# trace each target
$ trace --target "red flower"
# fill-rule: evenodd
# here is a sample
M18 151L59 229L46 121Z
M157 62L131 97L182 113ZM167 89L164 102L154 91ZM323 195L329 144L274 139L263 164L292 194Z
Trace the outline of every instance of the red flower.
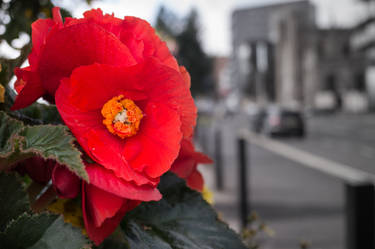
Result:
M83 182L82 185L82 208L85 226L87 233L97 246L108 236L114 231L122 219L126 212L130 211L140 204L140 201L130 200L122 198L116 195L110 194L107 192L90 184Z
M192 135L196 117L196 108L190 93L190 78L185 68L179 66L165 44L159 39L150 25L143 20L133 17L127 17L123 20L110 15L103 15L101 10L92 10L85 13L82 19L66 18L64 24L58 9L54 9L53 19L39 20L32 25L32 33L33 48L29 57L30 67L14 70L18 78L15 87L18 93L13 109L26 107L42 96L55 103L63 119L85 151L97 163L85 165L91 183L81 182L82 196L82 206L85 224L88 235L97 245L114 230L125 213L143 201L159 200L162 196L156 188L162 174L169 170L179 153L181 140ZM55 167L52 179L60 196L69 198L77 192L76 176L68 172L66 168ZM65 184L72 181L72 185Z
M183 139L181 143L181 147L178 158L175 161L172 166L171 171L180 177L186 180L187 186L195 190L202 192L204 183L203 178L199 171L198 171L197 167L199 163L206 164L210 164L214 162L207 156L202 153L196 151L193 144L192 139Z
M194 103L187 85L180 73L154 59L149 59L142 63L129 67L96 64L75 69L70 77L63 80L56 93L56 105L63 119L87 154L98 163L86 167L90 180L90 185L83 186L84 205L84 213L86 228L91 239L98 244L114 229L121 219L124 213L140 201L159 200L161 197L156 187L162 174L168 171L179 153L181 140L184 133L189 134L185 127L193 127L192 123L185 123L182 115L196 117ZM88 188L93 193L99 191L108 204L99 209L100 201L94 201L94 194L87 193ZM97 216L107 217L108 223L97 220Z
M73 72L71 78L63 81L56 94L56 101L57 107L65 123L71 130L83 148L97 163L114 172L116 176L130 182L132 181L138 185L148 184L157 185L159 176L168 171L178 154L183 133L187 132L182 125L181 118L183 114L195 117L194 104L188 88L183 82L181 75L174 70L164 66L155 60L149 60L136 66L128 67L122 67L97 64L78 68ZM137 107L144 114L134 117L129 114L130 109L123 106L125 100L130 100L132 106ZM118 123L129 124L129 129L135 129L129 134L125 135L126 127L116 128ZM132 124L130 118L135 118L136 122ZM185 127L194 125L185 123ZM113 112L112 117L107 112ZM139 126L136 130L137 121Z
M17 79L15 86L18 93L13 109L18 109L28 106L42 96L53 103L55 93L63 77L69 77L71 73L76 67L98 63L110 65L128 66L143 62L148 58L157 59L160 63L173 69L184 78L186 84L190 85L190 78L184 67L179 67L175 59L169 51L165 43L160 40L151 26L145 21L135 17L126 17L122 20L111 15L104 15L100 9L86 11L82 19L66 18L63 22L58 8L53 8L53 19L40 19L32 24L32 37L33 47L29 59L30 66L22 69L17 68L15 72ZM190 111L195 111L195 107L186 114L182 112L183 127L187 124L195 124L195 117L190 115ZM191 135L193 130L191 126L184 128L186 135Z

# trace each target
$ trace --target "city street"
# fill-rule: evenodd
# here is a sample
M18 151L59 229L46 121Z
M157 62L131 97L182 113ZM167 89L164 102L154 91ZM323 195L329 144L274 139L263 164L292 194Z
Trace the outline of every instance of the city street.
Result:
M308 128L307 139L301 141L301 140L290 139L284 141L287 143L318 155L373 173L375 173L375 166L374 162L375 158L375 114L367 114L357 115L353 114L349 115L342 115L313 117L308 120Z
M248 180L250 203L251 209L257 212L262 220L276 233L271 237L261 236L262 249L282 248L299 248L299 242L306 241L311 243L311 248L333 249L334 248L345 248L344 185L342 181L317 171L305 167L297 163L251 144L248 148L249 164ZM373 173L375 172L375 166L373 162L375 158L375 116L369 115L341 115L314 116L308 119L308 131L305 139L286 138L277 140L286 144L323 158L328 159ZM239 230L238 209L238 173L235 134L241 127L249 127L248 120L244 117L239 116L204 123L198 131L199 141L206 152L213 156L215 142L214 137L215 129L221 129L224 175L224 191L215 190L215 168L211 166L199 166L205 176L207 184L215 192L215 207L232 228Z

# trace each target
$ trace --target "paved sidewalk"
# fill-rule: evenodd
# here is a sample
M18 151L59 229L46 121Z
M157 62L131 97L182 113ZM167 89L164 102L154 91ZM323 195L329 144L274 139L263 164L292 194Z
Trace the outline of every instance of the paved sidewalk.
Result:
M255 210L271 229L275 231L274 237L263 240L261 249L286 249L299 248L300 241L310 241L313 249L344 249L344 237L343 187L342 183L332 178L317 172L302 167L288 160L252 145L248 152L251 158L249 165L250 171L248 176L251 210ZM206 184L214 193L215 207L232 228L238 231L240 230L238 215L237 166L235 133L241 127L247 127L247 121L237 117L216 122L222 131L222 144L224 175L224 191L215 190L215 166L201 165L200 169L204 175ZM198 139L205 152L213 156L215 130L211 123L207 122L199 128Z

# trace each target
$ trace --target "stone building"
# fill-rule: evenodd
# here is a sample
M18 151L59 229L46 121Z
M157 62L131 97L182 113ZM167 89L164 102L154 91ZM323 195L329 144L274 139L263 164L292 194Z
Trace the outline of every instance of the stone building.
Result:
M375 110L375 17L369 16L366 18L353 29L351 38L350 43L351 43L351 47L356 53L360 54L366 58L366 66L364 69L364 79L365 83L364 86L358 84L358 87L363 88L369 100L369 105L372 110Z
M318 108L322 106L319 103L319 97L330 94L334 101L333 106L336 109L340 109L348 111L363 111L368 109L368 100L366 96L365 75L366 61L363 55L354 51L350 45L350 41L352 34L352 30L344 29L321 29L316 31L315 38L315 53L317 56L317 82L315 94L315 100L314 104Z
M363 70L365 63L363 56L353 51L350 46L351 30L345 29L320 29L315 26L315 8L308 0L285 3L253 8L235 10L232 16L233 52L233 62L234 68L232 77L233 81L250 98L261 105L275 103L289 108L300 109L338 109L342 108L350 110L364 109L367 105L363 99L364 83L364 75ZM356 104L353 108L353 99Z

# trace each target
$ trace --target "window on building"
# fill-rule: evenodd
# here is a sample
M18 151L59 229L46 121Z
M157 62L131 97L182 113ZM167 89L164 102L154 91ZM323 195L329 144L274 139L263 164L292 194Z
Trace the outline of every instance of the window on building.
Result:
M350 55L351 51L350 44L347 42L343 44L342 51L343 56L348 57Z
M336 80L336 78L334 74L331 74L327 75L327 76L325 80L324 86L324 90L328 91L335 92L337 91Z
M366 91L366 87L365 76L363 72L362 72L355 74L354 83L354 89L361 92L365 92Z
M317 47L317 51L319 59L320 58L324 58L325 54L325 50L324 45L322 41L319 41Z

